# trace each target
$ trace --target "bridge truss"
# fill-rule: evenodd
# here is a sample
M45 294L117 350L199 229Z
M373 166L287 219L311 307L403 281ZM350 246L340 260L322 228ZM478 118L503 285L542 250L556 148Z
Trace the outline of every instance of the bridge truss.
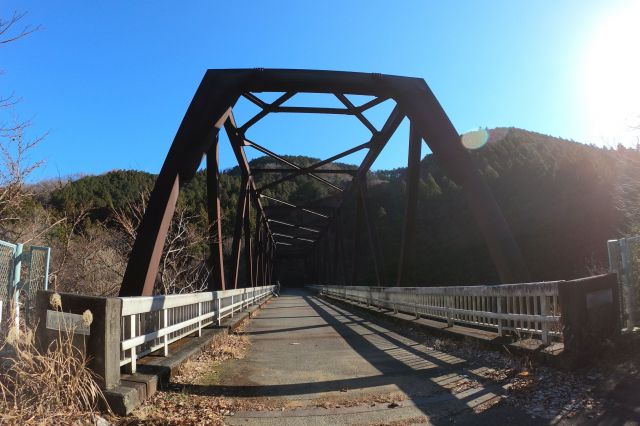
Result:
M152 295L161 255L180 189L194 177L202 160L206 155L208 213L211 237L210 290L222 290L247 285L258 286L271 284L277 259L284 256L305 256L311 282L335 282L339 274L344 284L357 281L357 261L350 269L345 266L344 224L341 215L346 201L352 196L357 198L355 233L360 232L362 222L366 231L378 285L383 285L381 278L381 252L369 212L366 181L369 170L403 120L410 121L406 208L396 285L402 284L409 257L418 254L412 252L412 237L415 224L421 148L423 139L449 177L460 185L482 233L502 282L525 282L528 278L525 264L503 216L490 191L474 165L457 132L432 92L423 79L376 74L327 71L263 69L207 70L183 119L155 184L130 257L119 296ZM307 167L297 164L246 137L247 130L268 115L277 113L332 114L352 116L371 132L370 140ZM225 275L223 257L219 177L219 131L226 131L241 172L241 187L238 195L229 275ZM268 190L300 176L307 176L329 186L333 195L319 204L313 201L298 205L271 196ZM320 93L334 95L343 107L307 107L285 105L288 100L299 93ZM396 104L382 127L376 128L365 116L364 112L388 100ZM241 96L258 107L260 111L241 126L235 120L233 109ZM245 152L248 146L282 164L280 168L251 168ZM359 151L367 151L360 165L353 169L327 169L332 163ZM337 185L321 176L327 173L343 173L351 177L347 185ZM281 177L261 186L256 176L277 172ZM284 93L273 102L266 102L259 96L262 91ZM357 106L348 95L366 95L372 99ZM246 283L239 282L243 248L243 234ZM360 238L354 237L352 250L357 254ZM251 209L255 210L255 227L250 224Z

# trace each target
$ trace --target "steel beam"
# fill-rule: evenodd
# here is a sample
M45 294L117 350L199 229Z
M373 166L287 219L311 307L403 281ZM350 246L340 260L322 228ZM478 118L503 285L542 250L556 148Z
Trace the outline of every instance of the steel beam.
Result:
M360 240L360 231L363 213L362 198L358 192L356 196L357 197L356 202L355 221L353 231L353 240L352 263L352 272L351 285L357 285L359 277L358 275L359 269Z
M244 124L240 129L241 134L245 134L248 129L267 115L276 107L281 104L295 95L295 93L288 92L280 97L273 103L268 105L261 111Z
M336 92L335 96L344 104L346 108L354 114L369 131L373 134L377 133L377 130L370 122L349 100L345 95Z
M360 182L364 180L372 165L397 129L404 118L404 116L396 104L380 132L373 135L370 144L370 149L358 168L358 172L352 180L348 188L344 191L343 196L338 205L336 211L339 211L349 195L354 191L359 191ZM335 219L335 213L329 220L329 226ZM323 238L324 233L319 237Z
M256 225L254 241L255 240L254 260L255 282L254 286L261 286L262 278L261 264L262 248L262 224L263 218L260 217L259 212L256 215Z
M343 221L340 215L337 220L337 230L340 237L340 260L342 267L342 277L343 285L348 285L349 283L347 260L346 258L347 254L345 248L345 241L343 231Z
M260 173L297 173L301 169L287 168L255 168L255 167L251 169L253 175ZM357 169L314 169L314 174L353 174L357 173Z
M311 107L285 106L280 106L272 109L270 112L277 113L306 113L319 114L342 115L353 115L354 113L348 109L342 108Z
M216 134L212 145L207 154L206 162L207 172L207 207L209 227L209 245L210 249L209 268L211 269L208 282L208 291L226 290L224 270L222 222L219 183L220 176L219 171L219 144L218 135Z
M359 192L362 199L362 206L363 216L367 231L370 249L373 260L374 270L376 278L376 286L382 286L382 273L381 269L382 263L382 257L380 253L380 248L376 230L370 214L369 199L366 179L360 185Z
M366 148L372 146L370 141L352 148L341 153L335 155L305 168L300 169L271 183L265 185L259 188L258 191L260 193L275 186L311 171L317 171L322 166L338 160Z
M284 164L297 170L302 170L305 169L301 167L292 162L291 162L269 150L256 143L245 138L245 145L253 148L274 159L283 163ZM342 188L335 185L329 181L312 173L304 172L307 175L338 191L342 192Z
M311 214L320 217L327 219L329 216L307 208L301 207L273 197L262 194L259 195L259 196L281 204L291 208Z
M410 84L407 90L398 93L397 100L411 121L416 127L449 177L460 185L478 226L484 238L502 283L530 282L530 275L519 248L500 209L483 177L478 171L467 150L462 144L459 136L446 114L429 88L422 79Z
M292 227L315 233L319 233L321 231L320 230L291 223L279 220L273 219L268 219L268 222L276 224L284 225L285 226Z
M418 195L418 191L420 176L420 167L422 138L414 124L410 124L409 146L406 191L407 200L406 204L399 258L396 285L401 286L406 278L406 273L413 251L413 245L415 232L416 214Z
M239 272L240 272L241 244L243 230L246 214L248 183L248 177L243 176L236 209L236 215L234 227L234 235L232 245L232 281L234 290L238 288Z
M167 234L174 213L180 185L188 183L194 176L203 156L208 150L222 124L239 96L239 89L243 80L241 76L208 72L199 86L180 126L154 185L145 213L137 231L136 239L133 245L118 296L129 296L152 295Z
M244 230L245 252L246 281L245 286L254 286L253 254L253 246L251 230L251 224L250 220L251 216L251 192L248 191L245 198L245 204Z
M247 177L249 184L248 190L252 193L252 198L255 204L257 211L264 217L266 217L263 206L257 193L255 183L252 178L249 163L246 157L243 146L244 140L241 136L240 131L237 127L233 113L231 111L224 123L224 127L231 143L232 148L240 169L242 175ZM271 237L271 230L267 222L265 225L270 239Z

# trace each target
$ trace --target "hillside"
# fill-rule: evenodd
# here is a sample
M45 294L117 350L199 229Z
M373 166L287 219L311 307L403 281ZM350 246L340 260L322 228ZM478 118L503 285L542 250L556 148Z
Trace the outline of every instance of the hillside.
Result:
M640 176L638 168L640 153L632 149L602 149L518 129L503 128L491 130L488 144L472 152L473 159L490 186L523 252L535 280L574 278L606 268L606 240L632 230L640 221L638 216ZM406 284L425 285L496 282L497 278L486 249L458 187L445 176L433 157L429 154L422 161L414 260ZM150 189L155 176L138 171L115 171L99 176L82 177L53 192L48 208L59 210L79 205L93 207L89 214L91 220L109 224L113 209L122 209L138 200L143 192ZM371 208L383 250L385 284L395 280L404 207L406 168L371 172ZM270 195L294 203L327 197L328 187L308 177L299 177L270 190ZM239 183L239 171L237 167L221 173L221 200L224 213L223 239L230 239ZM206 177L202 170L181 192L179 203L194 216L205 211ZM261 157L250 162L254 168L281 167L269 158ZM325 174L325 178L338 186L347 182L344 174ZM286 157L304 167L318 160L306 157ZM278 178L277 174L257 175L259 186ZM363 250L358 260L367 263L369 252ZM331 164L326 168L354 168L345 164ZM353 206L345 206L346 218L352 212ZM362 282L374 282L371 272Z

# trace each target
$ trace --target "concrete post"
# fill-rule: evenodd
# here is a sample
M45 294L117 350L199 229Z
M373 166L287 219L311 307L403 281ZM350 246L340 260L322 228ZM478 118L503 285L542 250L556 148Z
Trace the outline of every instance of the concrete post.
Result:
M588 363L590 357L605 347L604 343L608 340L615 338L620 332L617 276L613 274L606 274L571 281L561 282L558 289L565 350L574 356L576 362Z
M97 297L60 293L62 307L56 309L50 305L50 297L55 293L50 291L39 291L36 298L36 317L38 321L36 344L44 351L60 340L61 333L66 333L60 323L69 324L78 324L73 335L73 344L89 358L88 367L98 375L98 382L101 387L108 390L120 385L120 350L122 301L118 298ZM86 311L90 311L92 315L92 321L86 328L78 323Z

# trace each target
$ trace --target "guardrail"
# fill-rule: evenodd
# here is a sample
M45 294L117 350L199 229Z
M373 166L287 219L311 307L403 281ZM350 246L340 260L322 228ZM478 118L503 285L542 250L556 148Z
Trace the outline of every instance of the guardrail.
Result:
M413 315L417 318L424 317L445 321L450 326L461 324L494 329L501 335L508 331L517 335L538 336L545 344L562 337L559 286L562 281L488 286L418 287L377 287L316 285L308 287L334 298L358 302L365 305L388 309Z
M137 360L148 354L162 349L164 356L169 356L169 344L191 334L201 335L203 327L215 323L219 325L221 320L263 300L276 290L277 286L267 286L212 292L146 297L122 297L121 330L120 366L129 365L131 373L135 373Z

